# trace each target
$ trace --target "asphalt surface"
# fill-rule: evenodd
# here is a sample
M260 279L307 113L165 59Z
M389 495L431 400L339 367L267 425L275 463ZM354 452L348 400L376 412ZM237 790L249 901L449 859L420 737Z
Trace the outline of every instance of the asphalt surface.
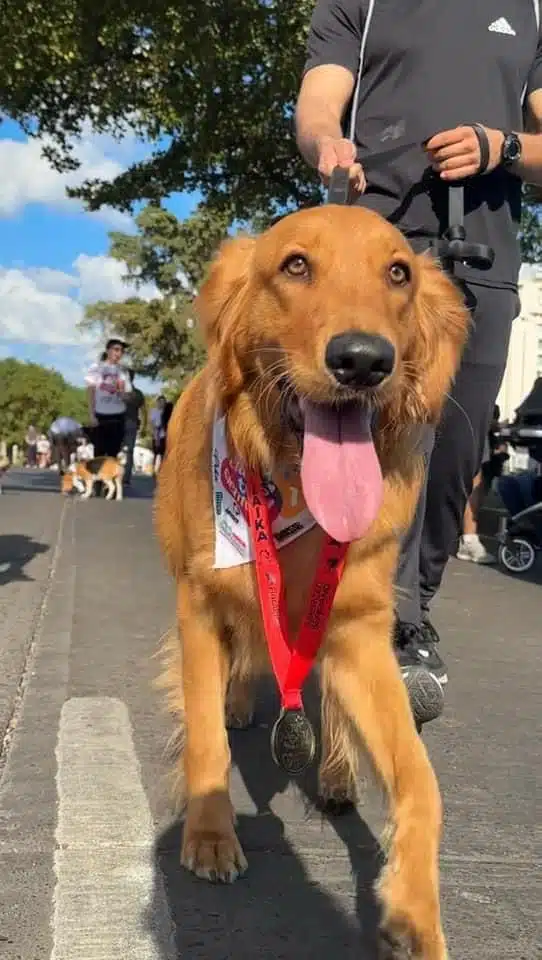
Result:
M0 504L0 960L228 960L325 960L333 956L374 960L375 909L370 890L380 859L375 835L382 818L377 796L370 790L357 812L336 821L326 821L312 808L313 784L293 788L273 766L267 747L273 700L263 695L255 729L233 736L233 788L241 838L251 866L247 877L232 887L212 887L187 875L179 866L180 826L172 813L167 790L165 748L171 729L153 682L160 668L154 656L162 633L173 621L173 592L152 536L150 488L140 480L133 495L120 504L94 499L85 503L60 498L52 475L10 472ZM453 561L434 612L449 666L450 682L445 715L424 733L440 780L447 812L441 878L445 921L453 960L535 960L542 942L540 719L542 702L541 630L542 588L536 577L520 581L498 570Z

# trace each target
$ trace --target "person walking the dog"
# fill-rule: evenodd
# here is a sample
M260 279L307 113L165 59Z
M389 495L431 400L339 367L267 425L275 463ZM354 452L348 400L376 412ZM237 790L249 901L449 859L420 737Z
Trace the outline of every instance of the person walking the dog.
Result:
M416 718L421 723L440 715L447 668L437 649L438 635L429 618L429 606L439 587L447 561L458 545L465 505L481 463L485 439L505 367L512 322L519 312L518 281L520 254L518 239L522 181L542 185L542 56L539 0L505 0L497 8L493 1L438 3L427 0L405 5L401 0L317 0L309 30L307 59L296 106L296 136L301 153L326 185L335 166L349 168L352 202L374 209L401 229L417 252L428 250L447 228L448 186L464 184L466 234L470 241L490 245L495 252L493 267L485 271L459 265L456 270L473 316L473 327L456 380L436 434L428 427L421 442L429 469L413 526L404 540L397 576L398 592L396 650Z
M90 425L96 458L104 456L117 457L121 449L125 432L126 396L131 392L131 385L128 373L120 366L126 345L121 339L114 337L107 341L106 348L99 361L91 366L85 378L87 387Z

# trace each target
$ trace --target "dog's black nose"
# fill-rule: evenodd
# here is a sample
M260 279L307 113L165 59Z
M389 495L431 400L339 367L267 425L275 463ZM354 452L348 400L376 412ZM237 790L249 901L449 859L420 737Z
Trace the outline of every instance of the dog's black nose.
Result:
M341 385L356 389L375 387L385 380L393 371L395 359L395 350L391 342L381 336L355 331L350 331L333 337L327 345L325 359L326 364L336 381Z

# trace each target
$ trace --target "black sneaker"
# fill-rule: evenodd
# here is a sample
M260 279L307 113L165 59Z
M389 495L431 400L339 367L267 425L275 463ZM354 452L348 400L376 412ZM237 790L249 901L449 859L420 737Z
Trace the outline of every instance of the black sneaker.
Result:
M394 642L395 650L403 678L408 691L413 712L418 726L437 718L443 711L444 705L443 686L448 682L446 667L436 649L436 644L440 641L437 632L428 620L424 620L420 627L413 624L397 621L395 631Z

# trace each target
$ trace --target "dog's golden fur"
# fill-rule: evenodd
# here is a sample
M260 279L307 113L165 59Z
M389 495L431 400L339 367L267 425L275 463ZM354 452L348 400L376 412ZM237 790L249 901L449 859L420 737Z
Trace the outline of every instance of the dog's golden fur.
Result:
M170 705L185 730L183 762L187 805L181 861L200 876L228 881L247 866L235 832L228 788L230 760L225 713L239 726L252 712L252 681L269 667L253 565L215 570L211 464L212 421L218 409L226 414L230 452L255 469L269 469L277 462L299 462L299 445L279 413L285 375L295 394L328 404L336 400L336 386L324 364L325 345L332 336L351 329L383 335L394 344L397 360L392 376L373 392L372 401L379 409L379 428L375 440L384 478L384 504L366 536L351 545L320 655L323 742L319 775L322 797L351 796L360 745L364 746L389 797L393 827L388 863L379 884L385 928L407 939L417 959L445 960L446 949L440 921L438 870L441 806L438 786L422 740L418 736L391 642L394 603L393 588L399 537L413 517L423 467L415 446L421 423L437 421L468 331L468 316L460 293L429 256L415 256L401 234L377 215L361 209L326 206L289 216L258 238L241 237L224 243L198 296L197 311L208 345L208 364L186 389L173 413L168 432L168 451L159 479L156 503L157 532L177 586L178 633L170 640L166 676ZM289 630L295 637L302 618L323 534L318 526L279 552L287 591ZM303 275L283 265L293 257L310 268Z

